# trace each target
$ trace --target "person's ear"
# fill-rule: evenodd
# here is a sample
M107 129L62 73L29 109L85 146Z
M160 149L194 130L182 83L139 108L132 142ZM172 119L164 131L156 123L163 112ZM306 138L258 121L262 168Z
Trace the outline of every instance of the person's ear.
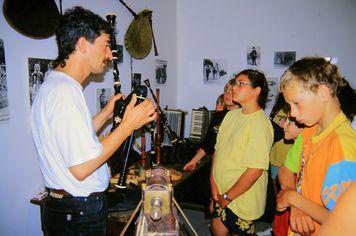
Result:
M331 93L331 89L326 85L324 84L322 84L318 86L318 94L321 98L324 101L328 100L332 97Z
M77 42L76 47L76 51L78 51L82 53L85 53L87 49L87 45L88 41L83 37L80 37Z
M256 89L255 87L253 91L254 95L258 96L261 92L261 88L260 87L256 87Z

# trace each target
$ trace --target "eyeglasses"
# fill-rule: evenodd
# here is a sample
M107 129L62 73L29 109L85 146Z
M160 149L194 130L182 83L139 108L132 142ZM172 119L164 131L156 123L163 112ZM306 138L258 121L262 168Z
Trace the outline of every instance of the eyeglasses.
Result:
M239 87L246 86L252 86L252 83L250 83L242 81L235 81L230 85Z
M283 115L276 115L276 117L272 120L276 120L274 121L281 126L283 126L286 122L288 119L288 117Z
M291 117L288 117L285 122L285 125L288 126L291 124L295 124L296 122L295 118Z

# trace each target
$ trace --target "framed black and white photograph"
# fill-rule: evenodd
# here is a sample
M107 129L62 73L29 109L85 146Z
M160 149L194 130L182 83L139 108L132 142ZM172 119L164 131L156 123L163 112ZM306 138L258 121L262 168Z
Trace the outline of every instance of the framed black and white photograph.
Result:
M131 89L134 90L134 88L141 85L141 74L139 73L134 73L132 77L131 85Z
M29 79L29 89L30 101L30 105L32 105L34 99L41 85L45 80L47 73L53 70L53 60L48 59L32 58L28 58Z
M203 78L204 83L210 83L219 82L226 78L227 72L227 64L225 59L204 59L203 62Z
M261 54L261 50L260 46L255 46L249 46L247 49L247 65L250 66L260 66Z
M3 123L7 123L9 120L9 108L8 95L8 91L6 73L5 54L4 43L2 39L0 39L0 124Z
M296 52L294 51L275 51L274 54L274 67L288 67L292 65L296 60Z
M100 112L105 106L107 103L109 99L113 94L113 89L111 88L96 88L96 113Z
M165 60L161 60L157 59L156 61L155 59L155 81L156 85L166 85L167 81L167 61Z
M279 84L279 78L277 77L269 77L267 78L268 86L269 90L267 99L266 104L266 109L272 109L276 101L276 98L279 92L278 88Z

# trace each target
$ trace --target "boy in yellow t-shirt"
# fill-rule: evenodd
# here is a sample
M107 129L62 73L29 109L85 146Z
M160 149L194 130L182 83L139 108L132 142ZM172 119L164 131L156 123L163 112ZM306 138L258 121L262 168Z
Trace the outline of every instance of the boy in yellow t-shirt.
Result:
M295 117L297 121L307 126L302 133L302 150L301 161L297 177L296 190L288 188L281 191L278 196L277 209L283 210L291 206L290 226L293 231L299 233L309 235L317 232L320 226L325 220L329 211L333 210L336 202L340 196L356 178L356 134L351 125L342 111L337 97L337 93L344 82L336 66L322 58L307 57L295 62L282 76L280 88L284 95L285 99L291 106L291 116ZM313 221L307 219L304 214L311 217Z
M215 201L211 226L214 235L226 235L230 233L234 235L253 235L255 232L254 220L258 219L264 212L265 208L268 176L267 172L269 164L269 153L273 140L273 129L269 120L266 116L263 110L267 98L268 90L268 85L264 74L256 70L245 70L237 74L233 89L233 101L241 104L241 109L237 109L229 112L225 117L219 129L212 168L211 182L212 196Z

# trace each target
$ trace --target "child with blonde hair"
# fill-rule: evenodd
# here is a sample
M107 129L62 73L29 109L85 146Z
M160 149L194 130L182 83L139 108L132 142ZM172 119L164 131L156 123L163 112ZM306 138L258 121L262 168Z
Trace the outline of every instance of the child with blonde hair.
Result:
M283 93L286 101L291 105L291 116L308 127L302 131L301 158L297 178L296 189L288 188L281 190L278 196L277 209L283 210L291 206L290 227L295 232L306 235L317 233L320 226L325 220L329 211L332 211L338 198L345 192L349 185L356 180L356 134L346 116L341 110L337 94L344 81L339 72L337 67L323 58L307 57L295 62L283 75L280 84L280 89Z

